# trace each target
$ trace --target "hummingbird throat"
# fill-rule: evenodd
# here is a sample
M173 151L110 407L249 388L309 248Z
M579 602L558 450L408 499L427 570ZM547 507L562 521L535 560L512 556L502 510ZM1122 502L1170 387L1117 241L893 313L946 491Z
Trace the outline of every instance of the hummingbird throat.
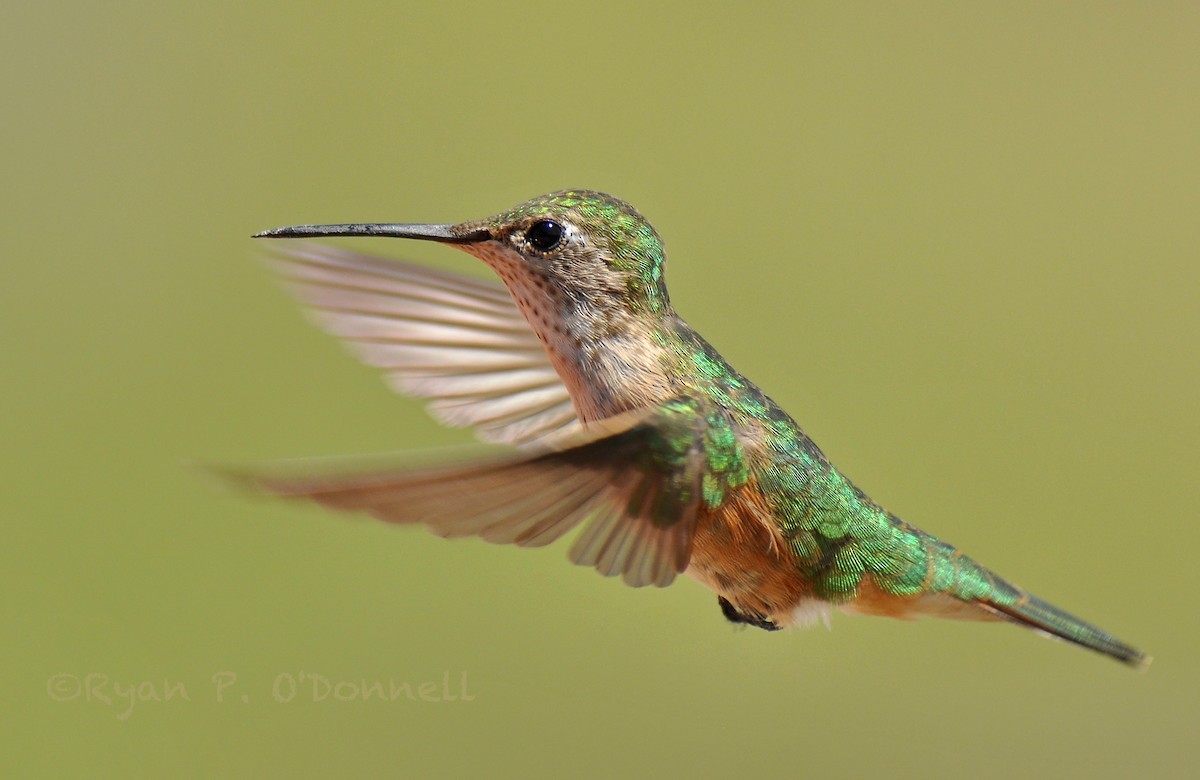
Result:
M651 328L616 303L599 300L580 301L565 291L547 274L532 267L523 256L509 247L490 241L457 247L481 260L497 273L531 328L542 343L551 362L567 389L580 419L586 423L665 401L674 395L663 344L654 338Z

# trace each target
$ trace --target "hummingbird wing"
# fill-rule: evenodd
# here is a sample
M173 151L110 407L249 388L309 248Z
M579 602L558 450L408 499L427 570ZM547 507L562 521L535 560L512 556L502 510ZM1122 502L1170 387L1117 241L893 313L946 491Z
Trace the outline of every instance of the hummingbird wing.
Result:
M454 427L473 427L485 441L527 446L550 436L568 434L581 428L571 398L539 341L503 285L387 259L358 254L322 245L300 243L274 249L271 263L293 293L307 305L317 325L341 339L364 363L384 369L388 384L398 391L429 400L428 408L439 421Z
M569 552L572 562L593 567L608 577L621 574L628 585L666 587L688 566L700 500L703 465L701 419L660 409L627 414L595 424L587 434L574 436L570 447L473 463L408 470L386 469L354 473L303 474L262 472L231 474L240 483L274 495L312 500L327 507L364 512L391 524L423 524L442 537L478 536L489 542L534 547L549 544L579 525L586 525Z

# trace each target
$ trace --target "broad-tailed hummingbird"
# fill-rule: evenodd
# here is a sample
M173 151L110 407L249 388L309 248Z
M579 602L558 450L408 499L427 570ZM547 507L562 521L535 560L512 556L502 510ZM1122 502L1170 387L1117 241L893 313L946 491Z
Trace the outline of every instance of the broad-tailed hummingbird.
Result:
M582 526L569 553L571 560L636 586L666 586L684 571L714 591L726 619L771 630L827 618L832 607L851 613L1011 621L1143 668L1150 661L1142 652L1011 584L948 545L884 510L838 471L788 414L733 368L674 311L664 279L665 248L654 228L626 202L598 192L574 190L537 197L489 219L446 225L372 223L286 227L257 234L264 238L375 236L429 240L450 244L482 260L500 276L500 284L306 243L278 254L277 268L322 324L402 392L429 400L433 413L448 425L473 427L486 440L514 445L514 454L460 465L325 473L263 470L242 477L263 491L372 515L389 523L420 524L445 537L469 536L524 546L543 546Z

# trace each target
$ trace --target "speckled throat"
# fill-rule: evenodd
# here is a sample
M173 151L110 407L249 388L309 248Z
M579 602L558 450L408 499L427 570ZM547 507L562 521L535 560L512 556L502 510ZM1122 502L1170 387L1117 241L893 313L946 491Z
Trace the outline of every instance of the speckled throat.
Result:
M457 246L484 262L497 273L547 352L548 357L565 384L581 420L587 423L664 401L672 396L675 384L668 369L667 353L648 318L675 317L670 310L635 315L617 301L575 297L551 279L548 270L537 267L521 254L495 240Z

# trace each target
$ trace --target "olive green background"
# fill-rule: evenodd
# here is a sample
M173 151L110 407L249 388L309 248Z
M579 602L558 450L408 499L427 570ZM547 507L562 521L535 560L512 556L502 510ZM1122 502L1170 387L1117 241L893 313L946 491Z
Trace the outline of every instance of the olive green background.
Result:
M2 346L3 704L0 768L7 777L497 776L1172 777L1196 771L1200 718L1197 546L1200 125L1200 14L1195 3L928 3L500 5L231 3L17 3L1 27L3 204ZM840 467L882 503L1037 593L1157 655L1147 675L1004 625L834 617L833 631L741 632L724 623L712 595L688 580L663 591L634 591L565 562L565 545L530 552L350 521L305 506L247 501L222 489L191 464L464 445L470 433L442 429L306 322L261 266L252 231L305 221L456 221L490 214L535 194L567 186L610 190L637 205L667 239L675 304L729 359L795 415ZM440 683L448 672L457 701L360 700L361 682ZM442 247L378 241L353 245L483 275L470 258ZM133 703L80 692L89 673L151 693L183 684L189 697ZM303 685L289 702L287 680L318 673L352 702ZM237 675L219 702L213 675Z

